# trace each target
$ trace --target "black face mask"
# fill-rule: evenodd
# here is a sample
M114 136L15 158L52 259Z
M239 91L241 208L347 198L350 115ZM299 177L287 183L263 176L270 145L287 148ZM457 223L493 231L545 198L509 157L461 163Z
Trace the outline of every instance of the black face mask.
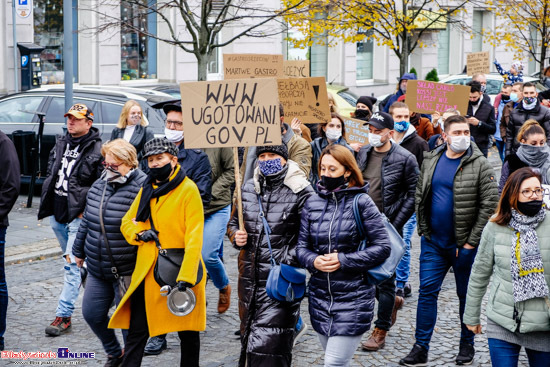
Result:
M518 210L523 214L527 216L532 217L534 216L541 210L543 202L542 200L533 200L535 201L523 202L518 202L517 205Z
M342 176L337 177L333 177L321 176L321 183L323 187L329 191L332 191L346 183L346 179L343 174Z
M501 95L501 97L502 101L507 102L511 101L510 100L510 96Z
M477 105L478 103L481 98L477 99L479 100L473 101L469 101L469 105L474 106L472 105Z
M149 171L149 176L156 180L161 182L164 181L169 178L170 175L172 171L172 167L170 162L167 163L167 164L161 167L153 168L149 168L150 172Z
M369 110L361 109L356 109L354 113L355 117L355 118L362 119L369 119L371 115L371 113Z

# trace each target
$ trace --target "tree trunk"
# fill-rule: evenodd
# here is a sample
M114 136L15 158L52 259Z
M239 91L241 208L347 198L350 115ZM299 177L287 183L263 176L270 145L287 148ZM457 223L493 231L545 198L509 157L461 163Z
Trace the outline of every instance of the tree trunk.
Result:
M197 80L200 81L206 81L207 79L207 72L208 62L209 58L207 54L196 54L197 62L197 72L198 72L197 76Z
M406 30L402 32L400 37L402 42L401 43L401 51L399 56L400 62L400 76L404 75L403 74L408 72L409 67L408 63L409 53L409 36Z

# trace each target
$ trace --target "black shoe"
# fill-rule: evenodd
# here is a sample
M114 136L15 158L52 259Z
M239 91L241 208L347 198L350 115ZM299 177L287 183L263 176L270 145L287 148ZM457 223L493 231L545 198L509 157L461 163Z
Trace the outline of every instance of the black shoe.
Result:
M475 353L475 351L474 346L466 343L462 343L461 342L458 356L457 356L455 361L457 365L468 365L472 364Z
M147 343L144 351L144 355L160 355L163 350L167 349L167 346L166 335L161 335L150 338Z
M396 288L396 296L403 297L401 298L405 297L404 289L402 288Z
M399 361L399 364L405 366L428 366L428 351L423 347L415 344L412 349L410 353L404 358Z
M412 289L409 283L406 283L405 287L404 288L404 297L407 298L412 296Z
M241 334L240 329L238 329L238 330L234 332L235 337L236 336L240 336Z
M123 354L119 355L121 356L115 357L109 355L106 364L103 366L106 367L119 367L122 362L123 358Z

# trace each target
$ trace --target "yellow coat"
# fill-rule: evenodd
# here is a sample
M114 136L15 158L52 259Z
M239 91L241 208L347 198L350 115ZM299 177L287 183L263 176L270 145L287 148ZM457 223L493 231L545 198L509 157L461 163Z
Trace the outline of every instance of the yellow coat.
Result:
M142 242L136 240L136 234L151 228L149 221L145 222L134 222L142 193L142 189L138 194L134 202L122 220L121 231L128 243L139 246L135 268L130 286L109 322L109 328L129 329L131 309L129 299L138 286L144 281L145 304L150 337L177 331L205 331L206 317L206 304L205 295L206 273L205 271L202 281L193 288L197 301L195 308L191 313L183 317L172 315L167 306L167 298L160 295L160 287L154 279L154 268L158 254L158 250L154 242ZM158 198L153 198L150 203L151 213L162 248L185 248L185 256L177 280L195 284L199 262L202 262L201 252L202 248L204 219L202 203L198 188L193 181L186 177L180 185L167 194ZM173 179L180 165L170 178Z

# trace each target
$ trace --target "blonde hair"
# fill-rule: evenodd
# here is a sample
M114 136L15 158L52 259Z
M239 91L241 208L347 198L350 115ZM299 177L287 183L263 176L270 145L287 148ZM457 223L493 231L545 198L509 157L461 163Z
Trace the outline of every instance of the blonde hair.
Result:
M536 120L533 119L529 119L524 122L517 135L517 141L521 143L521 140L527 140L530 135L537 134L542 134L546 136L545 130L542 127Z
M140 125L143 126L147 126L148 122L146 118L143 113L143 109L141 107L139 103L134 100L128 100L124 105L121 112L118 122L116 126L121 129L125 129L128 125L127 120L129 116L131 108L137 105L140 109L141 119Z
M337 104L333 94L329 92L327 92L329 104L331 114L332 113L339 113L339 108ZM332 106L331 104L332 101Z
M101 151L102 156L105 157L107 153L111 154L118 161L132 168L137 168L138 166L137 152L134 146L128 142L123 139L119 138L108 142L103 145Z

